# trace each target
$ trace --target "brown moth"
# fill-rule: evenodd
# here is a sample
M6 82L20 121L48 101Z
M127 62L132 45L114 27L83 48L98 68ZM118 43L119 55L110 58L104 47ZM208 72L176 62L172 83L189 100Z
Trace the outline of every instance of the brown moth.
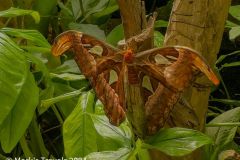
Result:
M62 55L66 50L72 50L74 54L74 58L81 71L90 82L98 97L104 105L105 114L106 114L112 124L118 126L125 118L125 112L129 111L126 101L125 85L128 84L133 85L142 83L145 76L149 77L150 81L155 83L151 89L147 89L144 86L141 90L145 105L145 111L147 131L147 135L151 135L157 132L161 128L163 127L175 105L178 101L183 90L190 85L194 77L196 71L201 71L216 85L220 84L218 79L204 59L198 52L189 48L181 46L172 46L161 48L155 48L137 53L135 48L131 48L131 45L127 45L125 50L121 50L114 48L107 44L93 37L77 31L70 30L59 35L55 40L52 47L52 54L56 56ZM108 77L110 70L114 70L118 76L117 82L112 85L109 84ZM99 45L102 49L102 55L97 55L91 52L91 49ZM135 37L142 37L142 34Z

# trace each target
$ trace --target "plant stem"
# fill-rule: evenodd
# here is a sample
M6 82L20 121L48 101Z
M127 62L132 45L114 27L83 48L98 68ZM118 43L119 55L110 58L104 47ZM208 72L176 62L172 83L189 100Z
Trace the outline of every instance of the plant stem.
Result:
M135 144L133 152L132 151L130 157L129 155L129 160L136 160L136 157L139 151L139 147L140 148L142 143L140 139L139 138L136 142L136 144L134 141Z
M61 126L62 124L63 126L64 120L60 114L56 106L54 104L52 108L52 109L56 116Z
M206 127L217 127L230 126L234 127L239 126L240 126L240 122L234 122L230 123L214 123L206 124Z
M46 148L44 142L42 135L41 136L40 126L37 121L37 117L35 113L31 123L29 127L29 131L30 139L31 139L29 143L29 147L30 147L32 152L34 156L39 157L47 157L52 159L56 158L52 156Z
M40 107L44 107L42 108L46 109L52 105L58 102L72 98L77 96L81 94L86 88L87 87L84 87L80 89L75 91L64 94L56 97L44 100L41 101L41 103Z
M25 138L25 136L23 136L20 140L20 144L22 149L25 156L26 157L34 158L33 157L33 155L29 148Z
M62 127L62 125L59 125L52 127L43 131L42 133L46 133L51 131Z
M8 18L4 25L4 27L7 27L9 23L12 19L12 17Z
M215 69L217 72L217 73L219 76L220 81L226 93L227 99L231 99L231 97L225 84L220 73L220 69L219 71L217 67L215 67Z

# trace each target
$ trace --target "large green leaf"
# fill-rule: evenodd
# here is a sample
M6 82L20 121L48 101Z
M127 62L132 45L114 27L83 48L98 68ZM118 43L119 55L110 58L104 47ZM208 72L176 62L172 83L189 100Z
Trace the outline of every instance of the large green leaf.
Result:
M120 148L120 149L116 151L112 151L96 152L92 153L85 157L86 159L87 160L125 160L127 159L129 155L131 150L128 148Z
M23 38L33 42L36 45L42 47L48 48L50 52L51 45L50 47L50 45L43 35L38 31L36 30L17 29L13 28L1 28L0 31L12 36L17 37Z
M155 135L146 140L142 145L143 148L154 148L163 152L171 156L182 156L188 154L189 154L196 149L204 145L212 143L212 139L206 135L198 131L190 129L180 128L169 128L167 129L163 129L161 130Z
M26 15L30 15L34 18L35 22L35 23L39 23L40 19L40 16L38 12L31 10L27 10L16 8L10 7L12 8L7 9L9 10L0 11L0 17L13 17Z
M24 56L24 52L8 37L4 34L0 32L0 96L0 102L1 100L0 109L0 139L2 147L5 152L10 152L15 146L19 140L23 135L29 124L33 116L36 107L38 103L38 89L36 85L33 77L29 70L29 64Z
M73 111L69 116L64 123L63 128L63 135L64 145L66 157L83 157L92 152L96 152L97 150L97 145L96 141L97 135L93 125L93 122L89 113L93 112L94 102L94 95L91 91L81 95L80 97L77 105Z
M100 100L96 100L98 101L95 104L95 113L91 115L93 119L94 123L95 122L97 123L94 125L98 133L98 135L97 142L99 151L111 151L116 150L122 147L127 146L129 147L130 143L130 139L132 138L132 133L128 125L128 123L122 123L119 127L111 126L113 125L109 124L109 121L105 115L104 108L103 110L104 107ZM104 133L101 131L104 130Z

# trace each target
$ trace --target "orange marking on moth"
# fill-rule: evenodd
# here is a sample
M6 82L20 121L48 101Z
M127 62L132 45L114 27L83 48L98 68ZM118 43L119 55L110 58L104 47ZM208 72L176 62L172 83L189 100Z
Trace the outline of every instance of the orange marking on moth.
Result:
M133 63L134 58L134 54L132 50L131 49L127 49L124 53L124 61L127 63Z

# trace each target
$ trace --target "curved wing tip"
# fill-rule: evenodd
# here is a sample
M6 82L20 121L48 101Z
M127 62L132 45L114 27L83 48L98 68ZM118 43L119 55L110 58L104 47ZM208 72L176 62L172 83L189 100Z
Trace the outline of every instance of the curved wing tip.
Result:
M58 56L62 55L60 54L56 51L56 49L57 51L56 46L52 46L51 51L52 55L57 57Z
M211 80L215 86L217 86L221 83L220 82L219 80L216 76L211 79Z

